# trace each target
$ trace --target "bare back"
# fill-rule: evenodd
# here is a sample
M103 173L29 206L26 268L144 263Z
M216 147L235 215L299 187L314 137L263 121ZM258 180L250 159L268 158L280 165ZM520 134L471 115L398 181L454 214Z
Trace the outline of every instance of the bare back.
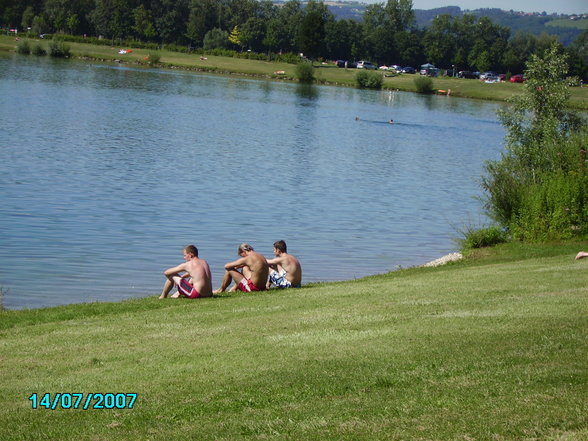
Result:
M194 257L185 263L185 269L190 275L192 279L192 284L201 296L199 297L208 297L212 296L212 287L211 272L208 264L205 260L195 257Z
M250 272L249 278L256 286L261 288L265 287L268 277L269 271L269 267L267 261L264 256L254 251L250 251L245 258L245 265L249 268Z
M299 261L295 256L285 253L284 253L279 258L280 262L277 264L280 266L286 271L286 278L293 286L300 285L302 277L301 265Z

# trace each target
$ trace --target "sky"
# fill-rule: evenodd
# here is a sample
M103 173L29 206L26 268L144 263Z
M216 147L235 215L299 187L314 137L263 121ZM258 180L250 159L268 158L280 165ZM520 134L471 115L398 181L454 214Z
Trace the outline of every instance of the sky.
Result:
M471 10L483 8L495 8L528 12L539 12L571 14L577 14L588 13L588 0L485 0L413 0L413 9L432 9L445 6L458 6L462 9L466 9ZM359 0L360 2L373 3L385 3L385 0Z

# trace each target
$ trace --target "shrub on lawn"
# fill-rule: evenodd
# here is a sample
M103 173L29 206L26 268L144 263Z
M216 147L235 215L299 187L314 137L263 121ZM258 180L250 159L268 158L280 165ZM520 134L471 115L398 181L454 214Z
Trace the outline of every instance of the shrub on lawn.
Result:
M295 75L299 82L304 83L310 83L314 82L314 67L309 63L303 62L296 65L295 71Z
M70 47L65 44L63 40L54 37L49 43L49 55L53 57L62 58L69 57L70 53Z
M416 89L417 92L423 94L430 94L434 92L433 81L430 77L424 76L419 76L414 79L414 82Z
M358 71L355 77L356 83L359 88L381 89L383 82L383 77L381 73L377 72L371 72L367 70L363 69Z
M18 42L16 49L17 53L27 55L31 53L31 49L29 41L25 39Z

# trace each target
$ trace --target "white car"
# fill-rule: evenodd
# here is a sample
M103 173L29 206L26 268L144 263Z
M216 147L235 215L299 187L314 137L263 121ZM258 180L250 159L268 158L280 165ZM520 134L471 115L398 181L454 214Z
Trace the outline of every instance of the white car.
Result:
M377 66L372 63L368 61L359 61L357 64L357 68L360 69L369 69L376 70L377 68Z

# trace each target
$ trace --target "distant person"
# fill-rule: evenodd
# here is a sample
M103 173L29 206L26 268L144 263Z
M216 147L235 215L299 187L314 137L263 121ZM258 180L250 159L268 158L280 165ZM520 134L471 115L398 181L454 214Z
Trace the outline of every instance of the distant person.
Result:
M394 120L392 119L391 118L388 122L390 123L388 124L394 124Z
M165 283L161 294L159 298L164 300L175 286L179 290L170 298L186 297L191 299L212 296L212 287L211 272L208 264L205 260L198 258L198 249L193 245L187 245L183 251L185 262L175 267L165 270L164 273L167 279Z
M582 259L583 258L588 257L588 252L581 251L576 255L575 259L578 260Z
M294 256L287 253L287 245L282 239L273 243L275 258L268 260L268 263L270 267L269 280L267 285L268 289L272 284L279 288L283 288L300 287L302 274L301 266L299 260Z
M237 253L241 258L232 262L227 263L224 267L226 271L219 289L213 292L218 293L225 291L233 281L236 284L229 290L232 292L238 290L244 292L248 292L265 290L269 272L269 268L268 263L264 256L254 251L253 247L246 243L244 243L239 246Z

